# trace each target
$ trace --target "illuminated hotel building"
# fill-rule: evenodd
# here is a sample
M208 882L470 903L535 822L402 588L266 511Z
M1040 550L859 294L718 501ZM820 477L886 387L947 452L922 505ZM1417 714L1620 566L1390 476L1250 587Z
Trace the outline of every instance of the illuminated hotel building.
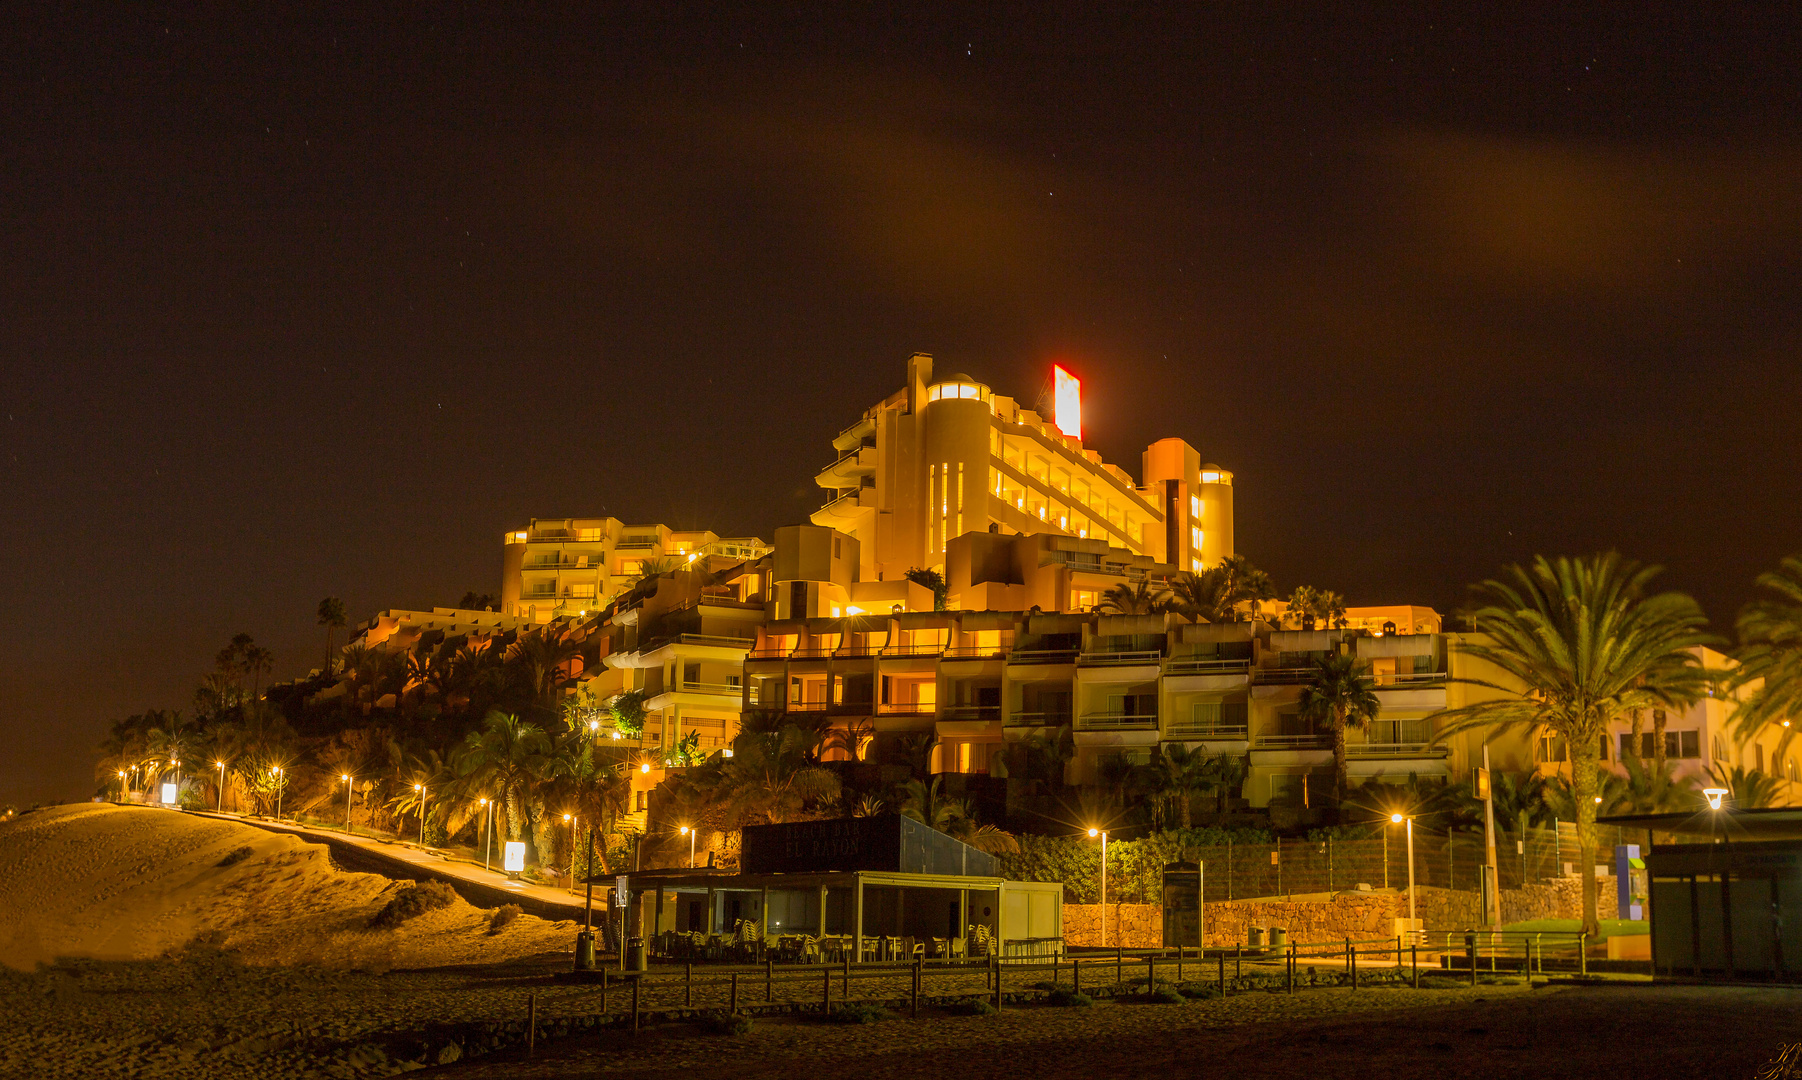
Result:
M757 537L722 538L709 531L674 531L663 525L626 525L614 518L532 519L527 528L504 533L501 613L544 623L557 616L585 614L605 606L637 581L646 570L684 568L717 569L767 555L772 548Z
M916 353L908 362L907 385L873 407L832 441L839 456L815 477L832 495L810 520L856 538L860 552L859 577L865 581L894 581L913 568L945 569L953 540L968 533L1049 534L1102 542L1106 547L1181 571L1200 571L1233 554L1233 474L1207 463L1183 439L1167 438L1150 445L1141 457L1142 482L1081 444L1080 385L1062 369L1056 369L1056 416L1048 419L964 375L934 382L930 355Z

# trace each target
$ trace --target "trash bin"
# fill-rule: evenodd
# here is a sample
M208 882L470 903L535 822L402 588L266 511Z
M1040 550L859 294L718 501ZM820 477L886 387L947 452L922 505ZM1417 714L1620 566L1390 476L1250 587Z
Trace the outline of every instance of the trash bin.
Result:
M1271 949L1282 949L1287 947L1286 928L1277 927L1268 929L1268 944Z
M646 940L641 937L628 938L628 970L639 971L641 972L647 970L647 953Z
M595 935L590 931L582 931L577 934L574 968L578 971L592 971L595 967Z
M1264 932L1263 928L1252 926L1247 927L1247 946L1251 948L1263 948Z

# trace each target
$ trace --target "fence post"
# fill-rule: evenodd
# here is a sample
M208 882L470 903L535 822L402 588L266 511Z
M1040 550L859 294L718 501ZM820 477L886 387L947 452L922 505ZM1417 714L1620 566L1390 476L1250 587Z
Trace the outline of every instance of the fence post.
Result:
M1350 985L1352 990L1358 989L1357 952L1348 937L1347 942L1347 956Z
M830 990L832 969L823 965L823 983L822 1012L828 1012L830 1004Z
M641 977L633 977L632 982L632 1033L637 1034L640 1029L640 989Z
M692 979L693 970L692 961L685 963L685 1007L692 1007L692 990L693 986Z
M1073 984L1073 993L1081 993L1080 968L1080 957L1072 957Z
M1295 990L1296 971L1298 958L1296 944L1293 940L1290 944L1287 968L1287 993L1293 994Z
M1579 938L1579 969L1580 977L1587 978L1587 935L1584 931Z
M1476 965L1477 953L1477 937L1474 932L1466 933L1466 947L1467 959L1470 969L1469 983L1473 987L1477 986L1477 969Z
M1235 981L1242 977L1241 965L1242 955L1242 947L1235 946Z
M1003 1008L1003 992L998 956L993 966L993 1004L997 1012Z
M1410 942L1410 960L1412 971L1412 985L1413 989L1419 990L1420 971L1418 963L1418 940Z
M601 986L600 1009L603 1014L609 1014L608 1005L608 990L609 982L607 968L601 967Z
M1116 987L1123 982L1123 947L1117 945L1116 956Z
M1054 989L1058 986L1060 959L1058 954L1053 952L1053 977L1051 981Z
M766 959L766 1002L773 1001L773 960Z
M535 992L528 995L528 1017L526 1047L527 1057L532 1057L535 1047L536 1019L536 997Z
M1333 891L1333 875L1334 861L1333 842L1331 836L1326 840L1327 868L1327 881L1329 893Z
M913 964L912 979L910 998L910 1017L917 1019L922 978L922 967L923 961L916 959Z
M851 1000L849 990L849 985L851 970L851 960L848 954L844 960L843 979L843 988L842 999L848 1002Z
M1227 987L1224 974L1224 950L1218 956L1218 979L1220 990L1220 995L1223 999L1227 994Z
M1177 950L1177 983L1180 985L1184 980L1184 957L1186 952L1185 948L1179 946Z
M729 1013L738 1013L738 1003L739 973L733 972L730 977Z
M1155 955L1147 955L1147 993L1149 994L1155 990Z

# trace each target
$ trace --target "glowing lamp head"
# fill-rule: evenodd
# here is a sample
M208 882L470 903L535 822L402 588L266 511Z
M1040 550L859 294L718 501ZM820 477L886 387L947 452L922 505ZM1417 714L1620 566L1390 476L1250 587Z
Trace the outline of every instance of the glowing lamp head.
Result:
M341 774L341 780L348 782L352 779L349 774Z
M224 768L224 763L221 761L216 761L215 766L222 769Z
M1054 387L1054 419L1057 427L1066 436L1077 439L1081 439L1081 404L1080 381L1061 366L1055 364L1053 369Z
M599 727L599 720L590 720L588 724L590 731L597 731Z
M1395 813L1390 816L1390 820L1394 823L1402 823L1405 819L1403 814Z
M1089 828L1087 832L1090 838L1097 838L1100 834L1100 830L1096 828Z
M478 801L479 805L486 806L489 801L485 798L480 798Z
M566 823L571 822L571 815L567 813L562 815L562 820Z
M423 790L423 786L417 783L413 785L413 789L417 792L421 792Z
M690 830L688 826L681 826L678 832L682 835L689 835Z
M653 768L649 762L641 764L640 770L642 774L649 774Z
M1703 789L1709 805L1712 810L1721 810L1724 796L1730 793L1728 789L1716 787Z

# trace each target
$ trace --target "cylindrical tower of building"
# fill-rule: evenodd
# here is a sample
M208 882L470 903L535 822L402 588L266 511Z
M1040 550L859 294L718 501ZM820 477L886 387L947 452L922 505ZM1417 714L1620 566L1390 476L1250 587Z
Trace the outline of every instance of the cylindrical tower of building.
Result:
M1205 566L1212 567L1235 553L1234 538L1233 474L1211 463L1202 464L1197 489L1201 503L1202 557Z
M927 534L925 555L928 565L943 572L947 542L966 532L986 530L989 512L988 469L991 452L991 411L989 387L961 374L929 387L923 412L922 471L925 488L921 497Z
M519 615L518 604L522 590L522 571L527 546L528 532L523 530L506 532L503 538L503 565L501 589L501 612L515 616Z

